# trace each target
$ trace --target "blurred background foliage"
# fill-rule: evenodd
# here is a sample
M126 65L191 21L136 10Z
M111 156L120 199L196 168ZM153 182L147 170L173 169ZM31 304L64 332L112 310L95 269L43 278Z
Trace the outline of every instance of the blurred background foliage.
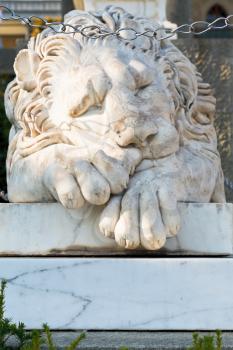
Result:
M0 75L0 190L2 190L6 191L6 176L5 163L7 151L8 143L8 136L10 128L10 124L5 114L4 103L4 92L7 85L13 78L13 76L5 74L6 75Z

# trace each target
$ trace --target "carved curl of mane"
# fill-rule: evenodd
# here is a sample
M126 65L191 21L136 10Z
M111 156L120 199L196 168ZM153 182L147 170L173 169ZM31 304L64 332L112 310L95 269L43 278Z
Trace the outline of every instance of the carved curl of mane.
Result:
M113 37L94 39L88 39L79 34L56 34L48 28L36 37L31 39L27 50L21 50L15 61L16 78L8 86L5 96L7 116L13 125L11 136L12 141L9 151L10 162L16 150L19 157L26 156L51 144L58 143L73 144L64 134L62 130L54 125L49 116L49 109L53 101L53 96L51 92L51 87L54 77L58 76L61 71L67 69L66 64L67 55L72 60L72 64L77 65L81 51L104 46L110 48L117 44L121 50L130 51L132 56L141 56L145 59L157 61L167 81L167 85L175 105L176 110L175 123L180 132L180 144L189 144L190 140L195 140L206 149L215 152L216 148L216 137L213 125L213 117L215 110L215 100L212 96L209 85L202 82L201 76L187 58L172 44L167 40L160 41L144 36L139 37L134 41L127 41L127 33L123 32L124 40ZM125 27L131 27L138 31L143 31L157 26L146 19L134 17L120 8L109 6L101 13L85 13L77 11L70 12L65 19L65 23L73 25L98 25L105 29L115 30Z

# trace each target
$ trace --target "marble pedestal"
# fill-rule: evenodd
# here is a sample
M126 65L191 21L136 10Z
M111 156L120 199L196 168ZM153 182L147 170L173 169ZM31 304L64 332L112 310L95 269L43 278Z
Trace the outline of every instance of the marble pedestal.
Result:
M23 321L27 328L40 328L45 321L54 330L152 330L213 330L217 328L224 330L233 330L233 259L229 257L164 257L164 254L184 254L228 255L232 253L232 204L183 204L179 205L182 221L182 228L177 237L168 240L165 249L157 253L152 252L147 256L148 252L140 250L134 252L118 250L114 241L101 236L98 230L98 221L101 208L86 208L77 211L67 210L57 204L0 204L0 278L8 281L6 297L6 316L12 318L15 322ZM95 257L83 257L86 253ZM97 257L97 252L105 257ZM7 253L16 257L6 257ZM55 256L62 253L67 256ZM106 257L114 253L115 257ZM28 257L35 254L39 257ZM75 253L76 257L68 256ZM41 255L54 255L45 257Z
M194 255L225 255L232 254L233 204L217 204L179 203L179 209L181 216L181 229L176 237L168 239L164 249L154 252L150 252L143 250L129 251L120 249L116 244L114 240L103 237L100 232L98 227L99 219L102 208L91 206L76 210L67 210L59 204L0 204L0 255L14 255L18 256L39 255L57 255L61 254L70 255L78 255L93 254L106 255L110 254L119 255L125 254L134 255L150 254L155 255L161 254Z
M212 330L216 329L233 330L233 258L190 258L181 258L45 258L0 258L0 277L8 280L6 303L6 315L16 321L24 321L28 328L40 327L43 322L47 322L52 329L70 330L75 329L102 330Z

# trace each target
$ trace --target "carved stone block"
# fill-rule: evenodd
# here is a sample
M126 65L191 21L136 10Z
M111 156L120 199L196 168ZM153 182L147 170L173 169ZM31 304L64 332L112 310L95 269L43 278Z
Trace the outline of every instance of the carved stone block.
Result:
M91 255L95 254L104 255L112 254L121 255L141 255L146 253L145 249L142 245L136 250L126 252L123 248L118 247L115 241L102 235L99 228L99 218L101 214L102 208L94 206L89 206L76 210L72 209L68 210L59 204L50 204L43 203L39 204L0 204L0 255L45 255L50 254L57 255L61 254L70 255ZM180 203L178 208L181 219L181 229L178 235L167 239L165 246L162 250L157 252L161 254L206 255L227 255L232 253L233 204L207 204L189 203L191 204ZM147 253L155 255L156 252L152 251Z

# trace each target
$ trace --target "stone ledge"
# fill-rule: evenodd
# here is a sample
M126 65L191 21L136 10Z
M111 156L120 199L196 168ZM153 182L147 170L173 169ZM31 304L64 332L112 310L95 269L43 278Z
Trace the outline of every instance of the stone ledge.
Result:
M6 297L6 317L12 318L16 322L23 321L27 328L40 328L43 323L48 323L53 330L127 330L132 331L139 330L143 331L156 330L213 330L217 329L228 330L233 330L233 300L232 296L233 286L232 272L233 268L233 258L227 258L129 258L72 258L0 258L0 277L8 281Z
M119 249L114 240L103 237L99 231L98 224L100 215L102 208L89 206L78 210L68 210L56 203L53 204L39 203L37 204L0 204L0 255L57 255L62 254L69 255L102 254L100 255L117 254L122 255L149 254L208 255L225 255L232 254L233 208L233 204L220 204L210 203L206 204L192 203L180 203L179 208L181 216L181 229L176 237L168 239L164 249L156 252L146 252L145 250L129 251Z

